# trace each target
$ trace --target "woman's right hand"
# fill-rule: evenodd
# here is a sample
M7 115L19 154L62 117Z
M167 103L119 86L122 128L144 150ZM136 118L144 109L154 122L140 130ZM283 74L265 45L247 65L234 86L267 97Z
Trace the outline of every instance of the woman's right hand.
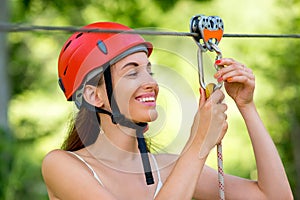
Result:
M210 151L215 145L220 143L226 132L228 127L227 120L226 122L227 116L225 112L227 109L227 105L222 102L225 96L223 92L219 90L214 91L208 99L206 99L205 91L201 87L200 92L201 98L200 96L199 108L194 119L192 130L192 141L191 145L199 148L199 158L203 158L207 157Z

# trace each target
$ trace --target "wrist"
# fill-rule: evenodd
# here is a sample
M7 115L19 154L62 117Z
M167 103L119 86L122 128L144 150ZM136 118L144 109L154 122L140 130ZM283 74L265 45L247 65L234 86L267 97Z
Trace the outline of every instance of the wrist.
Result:
M255 108L256 110L255 105L253 101L250 102L246 104L240 105L237 104L237 106L240 112L243 113L254 109L255 111Z
M207 135L203 134L196 135L193 142L192 141L192 145L191 149L193 149L192 152L193 150L196 154L198 159L202 160L206 160L211 150L210 146L207 143L207 138L206 140Z
M253 101L250 103L242 106L238 106L238 108L241 114L244 119L245 120L246 120L258 114L257 113L256 107Z
M210 149L206 147L205 142L204 143L205 136L202 134L198 133L190 137L190 138L184 149L184 153L187 154L194 155L191 157L196 158L198 158L202 160L203 159L205 160L207 157L210 151Z

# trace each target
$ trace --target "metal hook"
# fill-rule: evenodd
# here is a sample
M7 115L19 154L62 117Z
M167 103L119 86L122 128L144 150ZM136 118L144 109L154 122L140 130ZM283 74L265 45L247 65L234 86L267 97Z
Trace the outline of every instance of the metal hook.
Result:
M203 59L203 52L204 52L200 46L197 53L198 65L199 78L200 86L204 89L206 89L207 85L205 82L204 74ZM212 44L210 44L213 50L217 53L216 60L218 60L222 58L222 53L221 51L216 44L210 43ZM219 82L214 86L214 90L219 89L222 87L223 83L224 82ZM217 71L221 69L223 67L214 64L214 67Z

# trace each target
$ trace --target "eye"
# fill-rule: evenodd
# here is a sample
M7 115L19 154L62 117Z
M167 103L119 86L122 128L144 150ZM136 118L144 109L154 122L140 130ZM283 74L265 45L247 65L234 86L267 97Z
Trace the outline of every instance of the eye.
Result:
M135 69L133 69L129 71L128 72L126 75L126 76L131 77L136 77L138 75L138 71Z
M146 69L148 70L146 71L150 74L149 75L153 76L154 74L152 71L151 63L149 62Z
M152 76L156 75L154 73L150 71L149 74Z

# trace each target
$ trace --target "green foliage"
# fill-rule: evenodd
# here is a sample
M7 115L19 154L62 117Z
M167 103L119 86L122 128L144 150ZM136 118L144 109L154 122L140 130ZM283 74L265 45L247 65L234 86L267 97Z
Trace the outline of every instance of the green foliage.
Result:
M11 133L8 132L1 129L0 130L0 156L1 160L0 169L0 174L1 178L0 185L0 199L3 199L4 196L6 191L7 185L9 178L10 172L11 174L11 169L14 157L13 159L13 157L15 150L15 146L14 144L15 142L11 136Z
M60 146L62 139L59 133L65 133L64 127L66 116L66 104L62 103L64 98L57 86L56 62L61 46L70 33L36 32L27 33L10 33L9 38L9 75L12 85L12 96L9 113L12 132L8 134L0 130L0 153L1 157L0 172L0 199L47 199L46 189L41 177L40 166L42 158L49 149ZM133 28L150 27L159 27L187 31L190 17L199 13L225 16L225 32L244 32L251 31L255 28L260 31L267 30L257 26L273 18L268 15L265 19L256 14L259 10L266 14L266 9L260 10L256 3L247 2L230 1L237 10L233 13L228 11L226 7L231 5L221 1L199 0L195 1L173 0L160 1L120 0L111 1L97 0L73 0L68 3L60 0L13 0L11 4L11 22L18 23L44 25L71 26L81 26L94 21L116 21L127 25ZM291 133L294 128L291 122L298 123L300 118L299 97L299 67L294 67L299 61L300 50L298 41L276 40L271 41L223 39L221 46L226 55L235 57L253 67L259 78L267 82L266 86L259 85L258 90L263 90L267 88L270 93L258 91L263 97L258 98L260 108L264 108L265 118L281 155L293 187L296 186L293 148L291 141ZM226 173L230 173L247 178L255 178L255 164L253 156L250 152L251 148L245 129L235 115L237 111L232 109L233 105L229 105L230 124L228 137L224 141L224 164ZM170 66L184 77L188 77L187 81L196 93L198 85L194 85L194 77L188 74L193 73L194 68L185 66L195 64L196 51L194 41L190 39L177 39L165 37L154 38L146 36L162 51L153 54L154 61ZM299 16L290 14L298 12L282 13L279 18L290 16L287 25L292 27L287 32L299 32ZM243 22L249 15L245 12L254 13L253 9L244 9L249 5L255 6L255 12L248 22ZM176 59L170 58L170 53L175 55ZM268 55L265 50L273 48ZM211 158L215 160L213 152ZM300 3L296 1L291 3Z
M13 97L15 94L19 94L28 90L32 89L33 84L37 82L38 78L40 77L39 74L41 74L42 68L40 67L34 62L29 63L28 61L28 57L20 56L26 52L26 54L30 55L31 53L30 47L26 46L29 45L23 41L20 41L15 43L10 43L10 50L9 54L16 58L11 61L10 64L8 71L12 85L11 95L12 93ZM22 83L21 85L20 83L20 79Z
M275 141L283 160L291 184L294 191L295 196L300 197L299 191L295 190L299 185L299 176L296 175L300 168L296 161L300 159L296 149L298 149L300 138L299 132L300 122L300 106L298 102L300 102L300 88L299 84L300 76L300 69L295 63L300 63L300 41L285 41L284 49L279 53L275 53L271 49L272 55L277 55L272 58L274 62L270 70L269 79L276 89L276 93L273 94L270 99L266 99L266 103L269 115L273 117L274 121L270 125L270 129L274 131L281 130L281 136Z
M300 158L299 154L300 136L299 132L300 122L300 87L299 83L300 77L300 69L297 63L300 63L300 41L296 39L283 39L269 50L271 62L268 62L267 68L265 71L265 76L273 89L269 98L264 99L266 113L270 119L267 123L268 127L271 131L273 137L282 159L291 185L296 199L300 199L300 178L299 174L300 168ZM297 1L278 1L279 5L284 4L284 9L282 8L280 13L283 17L278 20L281 25L280 28L288 33L299 33L300 31L299 25L300 23L299 7L300 1L296 0Z

